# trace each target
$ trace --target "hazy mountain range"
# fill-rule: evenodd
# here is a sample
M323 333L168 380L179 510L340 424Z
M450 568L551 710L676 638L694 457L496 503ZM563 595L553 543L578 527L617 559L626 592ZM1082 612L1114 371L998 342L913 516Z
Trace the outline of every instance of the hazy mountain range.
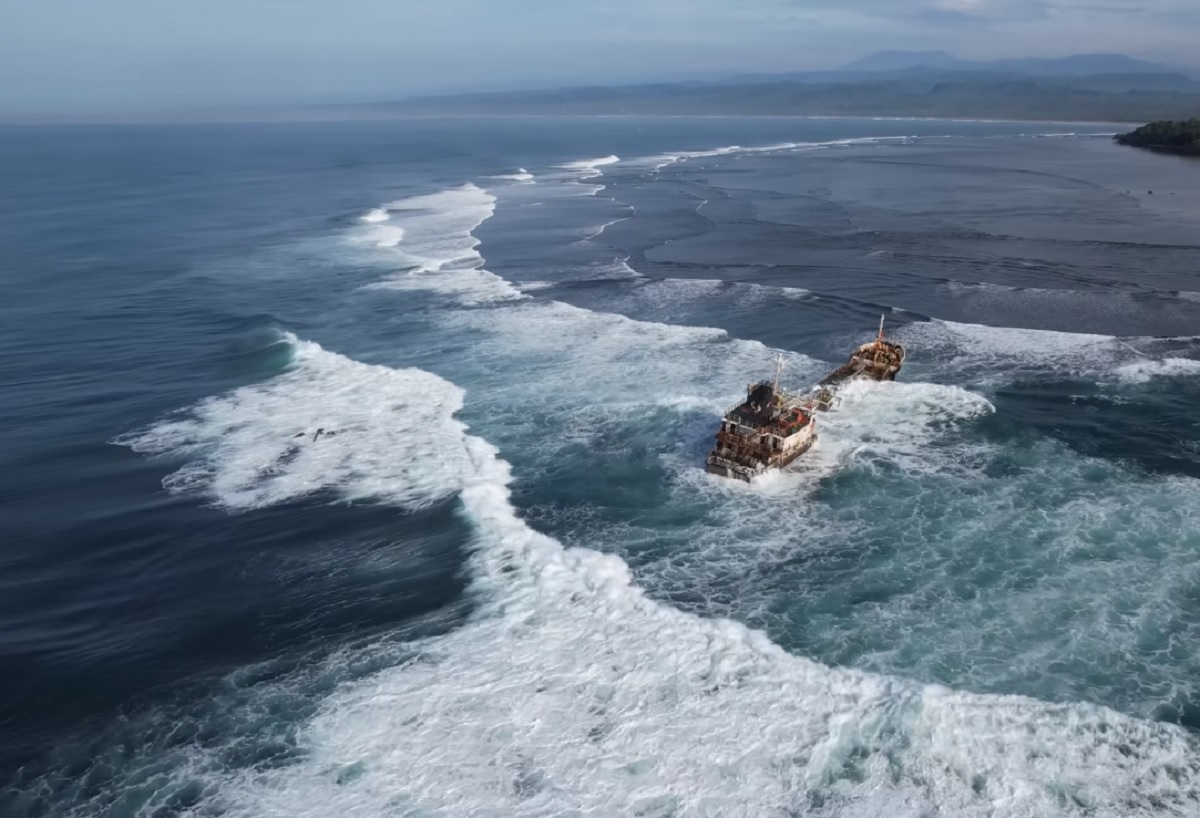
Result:
M883 51L846 65L846 71L891 71L918 68L928 68L983 72L1018 73L1046 76L1081 76L1095 74L1149 74L1170 72L1176 70L1162 65L1118 54L1086 54L1055 58L1027 58L987 61L963 60L941 51L914 52L896 51Z
M1142 121L1200 116L1200 73L1116 54L1087 54L1045 59L1030 58L989 61L962 60L944 52L882 51L835 70L771 74L740 75L717 81L581 87L424 97L366 105L326 107L326 111L388 115L546 114L571 115L811 115L965 117L1027 119Z

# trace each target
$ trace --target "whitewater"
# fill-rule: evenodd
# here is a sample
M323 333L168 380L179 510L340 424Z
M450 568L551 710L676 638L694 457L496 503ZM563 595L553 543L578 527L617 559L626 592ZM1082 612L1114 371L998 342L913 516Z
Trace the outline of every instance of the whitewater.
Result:
M331 488L346 499L369 497L404 507L429 502L453 490L476 531L472 583L481 605L468 627L418 646L415 659L333 692L303 732L309 755L301 764L224 783L221 792L225 815L415 814L556 815L564 813L761 815L780 814L922 815L931 803L959 815L1132 814L1193 804L1199 761L1191 741L1177 731L1085 705L1052 705L1015 697L979 696L827 667L785 653L760 634L730 621L705 621L650 601L634 584L622 560L586 548L567 549L523 523L509 502L511 472L492 446L451 419L464 398L458 387L424 372L367 366L290 338L297 354L291 371L272 382L207 401L185 422L159 425L127 441L139 451L204 454L167 482L239 511ZM339 422L338 446L317 461L302 457L286 464L282 431L307 427L315 409ZM422 433L373 432L363 418L384 417L384 409L403 413L390 424ZM391 463L411 464L403 471L375 462L384 443ZM265 467L273 474L259 491L246 492ZM300 417L276 420L285 406L304 408Z
M466 625L397 650L383 637L325 658L320 676L379 659L380 669L331 687L298 730L299 757L269 768L227 769L214 757L227 749L190 749L172 775L202 781L196 814L243 816L405 815L886 816L1191 815L1200 809L1200 753L1188 732L1093 704L966 691L811 661L730 616L771 626L775 600L721 603L721 584L800 545L811 557L836 554L851 533L869 540L897 529L920 563L923 539L951 552L1007 526L1031 543L1076 540L1130 518L1159 549L1180 560L1200 495L1189 479L1148 476L1127 480L1110 465L1048 443L1010 454L1003 439L973 434L998 414L989 392L1016 378L1066 374L1136 387L1195 374L1194 362L1159 352L1156 340L992 327L935 320L907 323L898 333L918 359L900 383L852 388L822 428L822 442L798 467L751 487L733 486L702 474L695 464L718 413L775 352L784 352L789 377L811 382L829 362L739 338L722 328L633 318L556 299L557 281L513 283L485 269L476 233L505 199L535 189L598 194L604 173L622 162L616 155L561 164L532 187L524 169L510 178L514 192L468 184L371 208L340 242L397 269L364 288L435 298L423 366L396 367L358 361L286 332L275 339L290 358L281 374L204 400L117 441L141 453L180 462L163 485L236 514L308 500L383 504L407 514L449 503L473 529L468 581L474 608ZM570 516L552 503L518 510L512 494L521 481L551 480L562 463L635 454L670 478L661 498L677 521ZM663 279L633 282L612 304L686 318L715 299L751 314L767 304L812 302L805 289ZM871 477L895 495L896 505L878 516L829 512L821 499L829 484ZM943 636L949 656L969 628L1034 610L1018 588L1011 609L991 598ZM895 620L848 619L838 637L875 627L900 644L921 622L919 607ZM997 468L1002 459L1026 459L1042 483ZM1069 568L1037 567L1066 585L1083 577ZM662 537L674 545L668 558L642 558ZM284 675L270 694L285 700L299 683ZM1136 588L1157 581L1149 570L1122 578ZM639 163L657 174L678 164L653 158ZM736 155L732 148L693 153L695 158ZM336 434L316 443L306 438L318 426ZM1131 500L1118 506L1109 490L1116 483ZM685 589L705 589L702 605L688 600ZM973 519L985 507L1004 519ZM700 504L698 522L679 511ZM677 441L654 449L648 437ZM588 274L604 280L605 261ZM520 453L519 468L500 452ZM788 144L763 153L813 147Z

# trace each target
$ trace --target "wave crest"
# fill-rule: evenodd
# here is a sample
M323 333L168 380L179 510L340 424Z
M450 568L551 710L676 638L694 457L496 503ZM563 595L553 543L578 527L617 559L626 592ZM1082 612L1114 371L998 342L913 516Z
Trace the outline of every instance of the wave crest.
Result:
M134 438L131 446L197 458L200 480L188 481L236 509L283 502L326 485L345 497L372 497L411 506L455 490L478 532L472 573L484 606L469 625L423 644L418 657L332 691L300 736L306 751L295 763L224 781L219 790L223 814L318 816L340 811L371 816L394 811L484 815L619 814L703 814L922 815L931 803L954 815L1149 815L1168 805L1188 810L1200 781L1200 758L1184 733L1086 704L1046 704L1018 697L976 695L824 666L786 653L761 634L731 621L701 619L647 599L620 558L585 548L568 549L523 523L510 501L510 468L490 443L471 435L452 417L461 405L462 391L430 373L364 365L295 340L297 368L271 381L202 403L182 426L173 421ZM282 461L280 435L319 418L347 430L330 456L313 453L269 474L257 467Z

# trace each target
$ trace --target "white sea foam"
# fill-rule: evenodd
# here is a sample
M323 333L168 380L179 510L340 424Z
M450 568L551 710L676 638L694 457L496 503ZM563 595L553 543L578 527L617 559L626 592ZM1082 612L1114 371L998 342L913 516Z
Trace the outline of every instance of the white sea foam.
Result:
M496 179L521 182L526 183L533 183L535 180L535 176L524 168L518 168L516 172L511 174L504 174L491 177Z
M630 266L627 259L615 259L610 262L598 264L589 269L588 277L595 280L609 279L616 280L624 280L645 279L643 275Z
M922 383L857 381L847 384L838 391L838 405L836 409L821 416L818 427L822 436L822 459L835 459L839 466L863 456L880 457L913 473L951 469L959 465L953 460L932 455L934 443L944 438L952 427L994 412L992 404L982 396L955 386Z
M649 165L656 171L673 164L686 161L690 159L716 157L739 153L762 153L787 150L798 147L803 143L780 143L775 145L755 147L743 147L739 145L724 146L708 150L688 151L644 157L633 160L630 164L634 166Z
M982 357L993 354L1019 356L1059 358L1116 346L1116 339L1105 335L1076 333L970 324L935 319L931 321L907 325L903 331L908 335L915 336L923 346L952 345L964 354Z
M801 288L732 281L720 279L685 279L665 278L651 281L633 291L640 300L664 306L692 302L711 306L714 299L722 299L722 308L728 308L733 302L742 307L756 308L782 300L801 301L812 297L811 291Z
M469 183L459 187L388 203L385 210L390 214L388 223L371 225L356 232L351 238L358 242L393 251L385 260L401 267L399 271L373 286L382 288L432 291L455 296L461 303L473 305L522 297L520 291L500 277L483 268L483 260L477 249L479 242L472 232L494 214L496 199L489 191Z
M842 390L842 405L818 417L818 445L786 470L767 475L749 486L703 474L703 460L721 411L742 396L746 381L770 373L773 350L721 334L544 304L451 317L449 327L493 336L472 348L471 371L460 370L486 402L490 436L520 455L520 468L531 485L596 480L587 504L537 504L525 512L573 545L603 543L637 560L637 577L653 594L699 612L808 632L802 643L820 645L819 654L885 670L909 667L918 678L953 678L974 689L1042 690L1058 701L1087 696L1078 679L1087 674L1096 698L1144 714L1160 704L1159 691L1133 701L1118 674L1080 666L1094 660L1108 668L1117 657L1142 650L1143 629L1120 623L1163 593L1183 593L1189 572L1167 587L1192 550L1188 537L1200 500L1192 481L1138 480L1116 465L1080 457L1065 446L1009 447L979 433L1005 424L982 420L994 411L987 398L960 387L919 382L921 369L932 368L939 379L956 370L979 372L970 350L954 350L950 365L924 359L897 383L853 383ZM996 548L1015 569L1013 578L989 578L963 598L963 576ZM620 500L613 481L651 481L659 514ZM785 384L803 388L829 365L791 355L784 372ZM854 561L854 582L827 568L810 581L800 567ZM837 596L870 587L889 589L879 597L844 609ZM1082 589L1106 588L1121 570L1132 593L1117 597ZM1170 662L1153 662L1152 684L1175 678ZM1072 645L1061 645L1050 622L1070 623ZM1174 630L1184 624L1149 612L1150 627ZM829 605L796 601L798 596L829 593ZM1122 541L1120 560L1105 550L1114 535ZM817 618L789 626L789 609ZM1063 371L1056 358L1039 355L1051 373ZM1155 567L1164 549L1172 569ZM720 282L699 283L703 298ZM487 375L520 369L521 378ZM878 563L891 548L904 553Z
M1117 376L1122 382L1137 384L1147 383L1158 378L1193 378L1200 374L1200 361L1192 359L1168 358L1161 360L1149 360L1137 361L1119 366L1115 371Z
M503 310L464 311L446 316L446 327L490 333L496 342L479 351L473 362L488 372L500 372L501 360L521 360L524 375L515 388L532 391L550 401L567 386L565 395L593 408L603 402L653 404L664 396L705 396L721 405L740 392L747 373L771 368L772 352L759 342L732 339L721 329L637 321L616 313L601 313L554 301L519 304ZM790 371L797 379L818 374L824 365L797 353L784 353ZM580 381L563 383L574 374ZM546 389L532 387L541 381ZM556 378L559 382L557 389L550 382Z
M731 155L740 155L803 151L842 146L877 144L884 145L891 142L909 142L915 137L901 136L894 137L872 137L852 138L819 142L785 142L759 146L729 145L711 149L661 154L638 158L630 161L631 166L650 166L655 172L665 167L692 159L707 158Z
M355 239L365 242L382 249L396 247L404 240L405 232L402 227L386 224L375 224L370 227L359 232Z
M385 208L373 208L364 215L360 217L360 221L368 223L388 221L389 215Z
M653 166L653 170L656 171L676 163L685 158L684 154L663 154L655 156L648 157L647 161Z
M742 397L747 382L769 374L776 353L785 358L784 384L806 390L829 365L800 354L771 350L758 342L730 338L723 330L634 320L618 314L599 313L556 302L543 302L500 311L464 312L448 318L448 328L490 333L492 340L474 350L472 382L482 382L497 407L523 407L531 403L552 416L562 431L545 435L545 427L531 428L523 447L548 474L571 455L570 447L581 444L593 450L634 445L677 446L663 454L664 464L688 491L714 495L712 508L721 508L717 495L747 491L742 485L704 475L700 466L719 414ZM942 458L930 458L927 447L955 428L993 411L987 399L960 388L922 383L852 384L842 391L842 407L820 417L818 446L783 475L770 475L748 490L792 495L755 523L754 548L771 538L785 540L805 525L806 509L794 506L803 494L816 489L820 480L863 459L884 461L915 474L948 468ZM496 408L492 418L512 430L527 422L524 408L502 422L506 409ZM725 536L718 528L695 532L697 542ZM523 376L518 380L487 374L508 372L518 361ZM679 411L678 418L661 418L655 413L664 406ZM725 282L685 282L708 290Z
M680 156L685 159L704 158L734 154L766 153L790 150L800 147L809 147L817 143L807 143L787 142L763 146L753 146L747 147L739 145L730 145L707 150L681 152Z
M559 167L579 173L579 179L589 179L602 175L600 168L621 161L615 154L602 157L575 161L564 163Z
M822 665L787 654L756 632L726 620L702 620L650 601L635 587L622 560L584 548L567 549L521 522L509 499L510 472L491 444L470 435L452 417L463 396L457 388L427 373L364 365L298 342L295 368L267 383L207 401L188 415L134 437L135 446L192 459L182 483L239 509L286 501L323 486L346 496L420 505L456 489L478 533L472 571L481 609L467 626L420 644L417 658L334 690L299 735L304 752L294 763L223 776L205 794L222 814L239 818L406 815L545 816L558 815L764 815L911 816L938 814L1000 818L1040 815L1139 816L1195 813L1200 774L1195 744L1179 730L1125 717L1102 708L957 692ZM718 331L649 325L557 307L541 312L648 338L650 350L729 345ZM317 419L346 430L332 470L283 458L278 437ZM486 313L531 313L528 306L459 314L481 322ZM978 403L943 391L928 403ZM592 339L619 357L618 342L597 333ZM348 654L331 659L332 667L363 658ZM256 463L276 464L270 469L255 482ZM300 408L317 400L320 412Z
M460 438L463 427L451 417L462 405L462 390L424 371L361 364L324 350L315 343L299 341L289 333L286 340L294 348L294 361L287 371L267 383L244 387L202 402L188 411L118 440L139 452L187 456L189 463L164 481L172 491L199 493L224 508L240 512L291 501L328 490L345 500L378 500L410 508L423 506L457 490L468 463L460 447L441 448L439 438Z
M598 238L611 226L626 220L631 217L627 216L623 216L618 218L610 220L594 228L590 227L582 229L583 237L579 240L582 242L590 241Z
M938 366L945 373L956 373L963 377L993 380L1035 371L1095 379L1100 382L1110 382L1113 377L1125 382L1144 382L1153 377L1169 377L1189 374L1195 362L1171 356L1159 359L1164 344L1189 340L1146 337L1120 338L1102 335L988 326L936 320L907 324L897 335L921 351L922 357Z
M606 188L603 184L588 184L589 180L595 179L603 175L603 167L614 164L621 161L620 157L613 155L570 162L559 165L560 169L567 172L568 179L574 188L582 190L582 195L594 196Z
M899 337L921 351L923 356L934 359L943 367L961 365L978 374L994 375L1003 373L1007 377L1022 367L1049 369L1067 374L1090 374L1111 369L1134 354L1127 344L1111 336L991 326L936 320L908 324L899 331Z

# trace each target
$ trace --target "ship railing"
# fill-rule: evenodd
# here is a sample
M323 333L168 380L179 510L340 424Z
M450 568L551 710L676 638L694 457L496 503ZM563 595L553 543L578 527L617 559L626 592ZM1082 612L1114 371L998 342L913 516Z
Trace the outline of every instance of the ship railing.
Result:
M745 422L737 416L736 412L746 403L743 401L730 406L722 414L722 419L727 419L732 415L738 426L759 432L769 427L763 426L759 426Z
M790 394L780 402L780 409L794 408L811 409L815 399L815 395L811 394ZM722 414L722 417L727 417L735 412L745 404L744 400L728 406Z
M740 418L734 413L743 404L736 404L728 409L722 416L723 420L729 419L731 414L733 414L732 422L742 428L749 429L757 433L763 433L771 429L772 425L760 425L748 422ZM789 402L784 404L784 410L793 404ZM797 404L804 408L806 408L804 404Z

